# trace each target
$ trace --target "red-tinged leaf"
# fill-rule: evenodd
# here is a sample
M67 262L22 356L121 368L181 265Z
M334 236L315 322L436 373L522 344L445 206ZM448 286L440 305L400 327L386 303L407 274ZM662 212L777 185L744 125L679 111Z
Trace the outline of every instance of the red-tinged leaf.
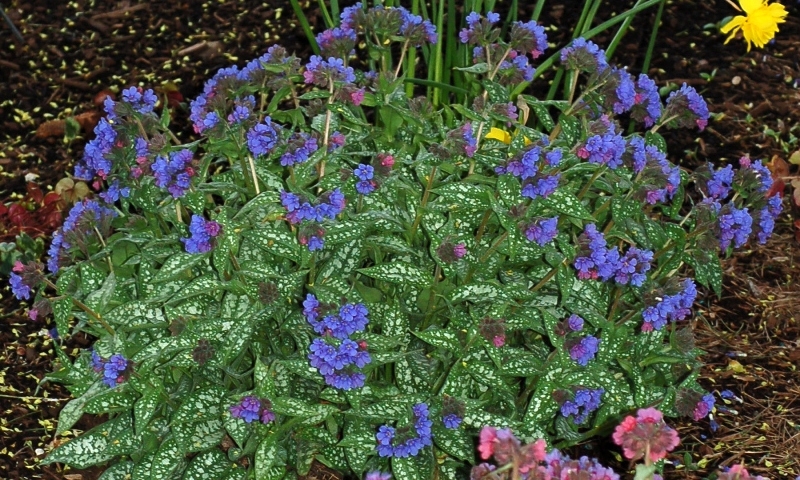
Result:
M786 186L784 182L781 178L775 178L771 187L767 193L767 197L770 197L774 195L779 195L783 197L785 186Z
M766 165L769 169L772 174L773 179L778 179L789 175L789 164L778 155L773 155L771 161Z
M184 99L183 95L179 92L167 92L167 104L169 108L173 108L179 106Z
M13 203L9 208L9 219L12 224L18 226L23 226L29 224L31 219L31 215L27 209L21 205L17 203Z
M50 192L45 195L43 202L45 206L57 203L61 201L61 197L58 193L54 192Z
M800 208L800 180L795 179L791 183L791 184L793 188L793 193L792 197L794 206Z
M5 204L1 203L0 204L0 216L3 216L9 213L9 209Z
M27 192L31 199L37 204L41 204L44 198L44 194L37 184L32 182L28 182L26 186Z

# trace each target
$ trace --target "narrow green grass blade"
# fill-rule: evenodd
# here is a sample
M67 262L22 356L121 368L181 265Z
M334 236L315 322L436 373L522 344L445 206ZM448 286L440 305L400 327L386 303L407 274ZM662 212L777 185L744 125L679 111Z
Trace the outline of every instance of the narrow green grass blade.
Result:
M320 49L313 32L303 10L299 4L299 0L290 0L294 12L309 42L314 54L319 55L320 53Z

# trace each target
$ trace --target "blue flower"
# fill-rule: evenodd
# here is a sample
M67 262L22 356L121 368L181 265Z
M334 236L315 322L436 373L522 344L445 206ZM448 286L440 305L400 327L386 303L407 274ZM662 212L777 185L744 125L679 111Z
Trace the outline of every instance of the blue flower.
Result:
M718 228L720 244L720 248L724 251L733 243L734 247L738 248L744 245L747 241L752 229L752 218L749 213L747 208L738 209L730 204L723 208L721 215L718 217Z
M190 237L185 237L181 239L185 246L187 253L197 254L209 252L213 247L212 239L218 235L220 230L219 224L214 221L207 221L201 216L194 214L191 219L189 227Z
M304 132L296 132L291 135L287 142L287 148L280 158L280 164L283 166L291 166L302 163L308 160L312 154L318 150L317 139Z
M109 387L114 387L124 380L123 372L128 368L128 360L124 358L121 354L114 354L103 364L103 382Z
M645 74L643 73L639 75L636 84L636 92L634 98L634 105L631 110L631 117L635 120L642 122L646 128L650 128L653 124L661 118L663 108L656 83Z
M122 100L127 103L137 112L141 114L145 114L153 112L157 99L156 95L152 89L143 90L133 86L122 91Z
M344 60L330 56L327 61L317 55L312 55L304 73L305 84L313 84L322 87L327 87L329 82L339 82L352 83L356 80L354 71L352 67L345 67Z
M582 366L586 366L590 360L594 358L598 350L599 340L595 337L591 336L587 336L579 340L581 341L569 348L570 357L577 363Z
M258 123L249 130L246 136L248 148L254 156L261 156L270 154L276 147L280 139L279 132L279 125L273 124L270 117L266 116L262 123Z
M584 326L584 319L579 316L575 314L573 314L568 317L567 322L568 325L571 330L577 332L582 330Z
M442 420L445 428L452 429L457 429L464 420L455 414L449 414L444 416Z
M667 100L664 116L668 118L674 118L675 125L679 127L697 126L699 130L703 130L707 124L710 113L708 109L707 104L694 88L684 83L680 89L671 93Z
M25 284L21 276L15 273L10 273L10 285L12 289L12 292L18 300L26 300L30 299L31 289L27 284Z
M537 220L530 224L528 226L525 230L525 235L528 240L537 243L538 245L543 246L553 240L558 234L557 226L559 216Z

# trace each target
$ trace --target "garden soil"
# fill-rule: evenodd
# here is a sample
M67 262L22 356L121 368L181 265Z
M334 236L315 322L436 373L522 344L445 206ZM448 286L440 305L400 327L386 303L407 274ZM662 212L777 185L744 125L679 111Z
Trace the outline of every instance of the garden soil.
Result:
M798 210L792 207L792 180L797 180L800 136L800 11L796 2L782 1L791 12L776 39L764 48L748 52L741 38L725 44L718 25L736 11L723 0L671 0L665 7L649 73L661 87L691 84L706 97L713 117L704 132L665 131L671 160L689 171L707 162L724 165L745 156L766 161L785 184L784 213L768 246L750 245L724 260L724 285L721 297L706 291L696 303L696 345L706 352L701 382L711 391L731 390L739 397L723 404L713 416L716 432L709 421L673 420L683 440L666 467L666 478L703 478L716 467L744 463L751 471L774 479L800 476L800 235L795 228ZM69 174L100 115L102 98L132 84L154 88L169 99L181 140L192 140L185 104L202 90L203 83L220 67L243 64L278 42L303 57L311 52L287 0L174 1L170 2L10 0L1 4L20 36L0 21L0 198L4 204L23 203L28 208L0 209L0 241L12 241L21 230L34 237L48 235L58 224L60 202L50 202L43 195ZM59 410L70 397L59 385L39 382L52 366L53 348L60 344L69 355L89 346L93 339L80 336L54 344L45 321L32 322L8 290L2 290L0 330L0 478L93 480L102 469L75 471L60 465L38 465L44 454L66 439L54 437ZM615 61L639 73L655 18L655 9L637 17L616 52ZM563 46L578 15L578 2L549 0L542 17L551 41ZM606 452L607 438L576 446L569 454L595 456L623 471L630 466ZM308 478L333 480L342 477L317 464ZM306 1L306 11L316 32L322 30L320 11ZM609 1L600 16L607 19L628 2ZM86 417L72 431L80 432L103 420ZM29 212L33 205L46 205L49 210ZM67 117L75 117L78 127L74 132ZM598 44L607 45L611 38L597 37ZM63 139L73 132L78 137L68 142Z

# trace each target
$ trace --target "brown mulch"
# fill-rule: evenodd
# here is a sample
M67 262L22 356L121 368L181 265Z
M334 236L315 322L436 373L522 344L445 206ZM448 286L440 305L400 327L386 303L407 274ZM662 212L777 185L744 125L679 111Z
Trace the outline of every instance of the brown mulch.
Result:
M25 174L37 175L43 189L63 178L73 160L80 157L87 135L65 144L59 121L69 116L99 112L95 98L104 91L139 85L179 93L187 102L201 91L203 83L218 68L255 58L275 41L302 54L309 52L288 1L157 2L135 1L91 2L84 0L65 2L9 0L2 5L26 40L19 44L3 23L0 27L0 197L5 202L25 192ZM725 402L713 416L720 428L713 433L708 422L677 421L683 444L670 459L684 463L684 453L690 453L691 464L667 468L667 478L703 478L719 465L745 464L751 471L772 478L793 478L800 474L800 308L800 255L787 199L784 214L769 245L740 250L724 263L725 272L723 298L708 294L697 303L696 344L706 352L702 384L711 391L732 390L742 401ZM714 24L735 13L725 1L677 0L667 5L650 72L660 85L689 83L704 94L715 117L704 132L665 132L672 160L690 169L708 161L723 165L745 155L769 161L776 155L786 159L799 148L797 118L800 111L800 11L795 2L783 1L791 13L774 43L749 53L740 39L726 45ZM54 344L42 322L30 322L8 292L3 290L0 364L0 478L64 478L67 473L93 480L99 471L67 472L58 465L40 467L36 464L51 447L59 409L69 395L59 387L48 383L37 389L38 381L50 370ZM618 60L638 72L654 17L649 14L638 17L618 50ZM568 2L550 1L545 9L543 23L561 25L562 35L576 14ZM75 338L65 344L68 353L88 345L89 339ZM175 123L186 126L186 112L177 108ZM87 417L74 430L91 428ZM192 133L186 128L178 137L188 139Z

